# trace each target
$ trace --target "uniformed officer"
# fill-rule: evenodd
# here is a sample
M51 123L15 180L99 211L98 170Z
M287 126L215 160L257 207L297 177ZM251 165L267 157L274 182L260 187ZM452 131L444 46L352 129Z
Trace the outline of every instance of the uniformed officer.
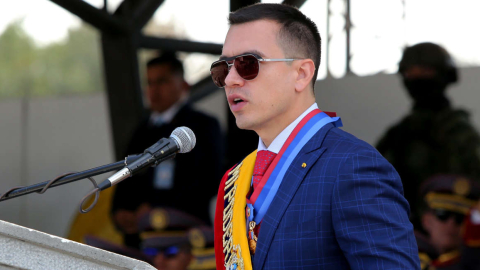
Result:
M213 228L206 226L204 222L198 218L187 213L171 208L154 208L140 216L135 229L140 232L140 248L135 248L123 245L116 244L94 236L86 236L86 244L126 256L145 261L162 270L193 270L200 269L204 270L215 269L215 258L213 245L214 241L214 237Z
M423 200L421 206L421 228L417 228L416 237L419 248L419 255L421 262L422 269L449 269L453 270L480 269L480 208L478 208L480 196L480 184L464 177L455 175L437 175L424 182L420 191L420 195Z
M205 226L203 222L197 218L184 212L169 208L156 208L151 211L140 218L139 225L139 230L143 231L140 235L142 240L141 244L142 252L150 258L153 265L160 270L176 270L215 269L215 261L213 245L213 228Z

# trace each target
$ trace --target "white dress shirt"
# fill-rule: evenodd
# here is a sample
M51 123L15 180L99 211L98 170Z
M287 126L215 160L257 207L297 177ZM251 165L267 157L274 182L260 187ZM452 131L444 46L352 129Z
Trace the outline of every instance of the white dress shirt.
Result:
M184 96L178 101L169 108L163 112L160 113L158 112L153 111L150 116L149 123L155 126L160 126L164 124L169 124L173 119L181 108L186 104L188 100L188 96Z
M307 114L316 109L318 109L318 107L317 103L314 103L295 120L282 131L272 142L268 148L266 147L261 138L259 138L258 151L265 150L271 151L272 152L276 154L278 154L284 144L290 135L297 125Z

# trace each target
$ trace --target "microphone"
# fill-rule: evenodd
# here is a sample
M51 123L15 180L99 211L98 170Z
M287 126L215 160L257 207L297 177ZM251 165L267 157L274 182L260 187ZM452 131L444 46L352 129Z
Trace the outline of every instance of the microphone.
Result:
M163 138L150 147L145 150L141 156L130 164L128 164L122 169L98 185L99 190L103 190L112 186L120 182L136 173L142 169L149 166L156 166L165 160L176 157L176 153L186 153L191 151L194 147L196 143L196 138L192 130L187 127L177 127L171 134L169 138Z

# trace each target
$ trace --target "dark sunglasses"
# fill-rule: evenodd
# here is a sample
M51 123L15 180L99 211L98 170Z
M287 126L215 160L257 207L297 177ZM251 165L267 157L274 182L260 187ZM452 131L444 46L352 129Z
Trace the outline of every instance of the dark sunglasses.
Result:
M291 62L297 60L303 60L301 59L264 59L257 55L253 54L244 54L216 61L212 64L210 69L212 78L215 84L216 85L221 88L225 86L225 80L232 66L234 66L239 76L245 80L253 80L258 76L260 67L260 62Z
M450 218L454 218L455 222L459 225L463 223L465 217L466 216L460 213L449 211L441 209L434 209L433 212L438 219L443 222L445 222L449 220Z
M145 255L153 257L161 253L167 258L172 258L176 256L179 253L180 249L176 246L173 246L162 249L152 248L145 248L142 250Z

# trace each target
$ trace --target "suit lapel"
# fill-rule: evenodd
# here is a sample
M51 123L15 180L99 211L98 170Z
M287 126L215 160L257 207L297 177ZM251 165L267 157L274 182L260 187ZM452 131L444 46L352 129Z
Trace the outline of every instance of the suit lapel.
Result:
M287 208L297 191L305 176L314 164L326 150L322 145L324 139L329 130L334 127L333 124L327 124L319 130L302 149L292 163L280 185L279 189L272 202L263 219L257 244L256 252L254 256L253 267L254 270L262 269L265 262L265 259L279 223L283 216ZM307 164L307 168L302 168L303 163Z

